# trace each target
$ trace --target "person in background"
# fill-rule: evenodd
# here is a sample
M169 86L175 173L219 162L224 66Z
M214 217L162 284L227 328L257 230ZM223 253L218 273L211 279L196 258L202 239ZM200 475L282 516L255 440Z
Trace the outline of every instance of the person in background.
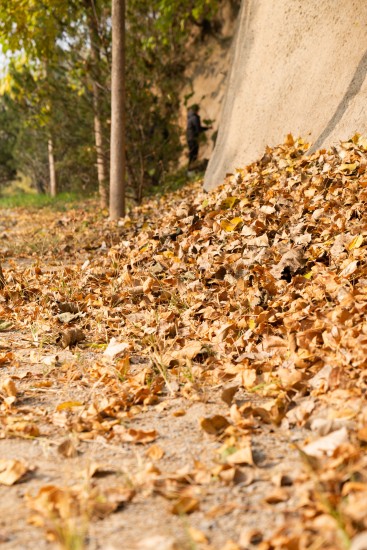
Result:
M211 126L207 127L201 125L201 120L199 114L199 105L195 104L188 110L187 124L187 128L186 132L187 142L189 150L189 167L197 160L199 151L199 138L200 134L212 128Z

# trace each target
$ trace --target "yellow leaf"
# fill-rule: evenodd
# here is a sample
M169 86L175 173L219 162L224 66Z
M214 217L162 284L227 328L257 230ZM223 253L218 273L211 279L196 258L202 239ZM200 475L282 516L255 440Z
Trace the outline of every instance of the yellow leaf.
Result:
M238 217L236 217L231 220L223 219L220 223L221 228L227 232L232 232L243 222L242 218Z
M309 273L304 274L304 278L308 279L308 280L312 278L312 272L307 272Z
M196 543L202 544L206 544L208 543L208 539L207 538L203 532L193 527L189 526L188 529L189 534L192 540Z
M364 240L362 235L358 235L349 243L348 248L349 251L359 248L363 243L363 239Z
M244 207L250 204L251 201L247 198L243 198L240 202L239 207L240 205L240 208Z
M350 173L354 172L358 167L360 165L357 163L343 163L340 167L340 171L342 171Z
M239 199L237 197L233 196L233 197L230 196L228 197L222 201L221 205L221 209L231 209L237 203Z
M256 326L256 322L252 319L251 318L248 322L248 325L249 329L254 330Z
M83 403L78 401L67 401L58 405L56 408L57 411L61 411L74 408L74 407L78 407L83 405Z

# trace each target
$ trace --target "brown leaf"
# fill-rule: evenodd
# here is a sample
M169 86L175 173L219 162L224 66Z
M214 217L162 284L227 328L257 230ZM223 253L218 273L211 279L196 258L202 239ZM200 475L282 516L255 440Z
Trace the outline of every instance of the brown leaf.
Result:
M242 443L243 447L231 454L227 458L227 463L231 465L238 465L243 464L254 465L254 459L253 461L251 442L247 441Z
M237 391L239 387L238 385L234 386L231 386L224 389L223 390L221 394L221 399L229 406L231 406L233 398Z
M66 458L73 458L77 456L78 452L76 447L73 442L69 439L67 439L58 445L57 450L59 454Z
M59 334L56 341L62 348L64 348L75 345L80 342L85 340L85 336L81 329L73 328L75 329L70 329Z
M183 497L177 501L173 506L171 510L173 514L178 515L182 515L189 514L199 509L200 504L198 500L194 498L190 497Z
M14 382L11 378L6 378L2 383L2 388L9 397L16 397L18 393L16 386Z
M200 421L200 425L203 430L208 433L212 435L217 435L224 431L230 424L226 418L220 415L216 415L206 418L202 418Z
M119 439L124 442L138 443L145 444L149 443L153 441L157 438L158 434L156 430L150 430L146 431L132 428L126 430L122 426L116 425L118 426L114 426L114 433L119 436Z
M250 546L251 545L255 545L259 544L262 540L263 539L263 535L261 531L259 529L255 528L246 528L242 530L241 531L239 541L240 547L242 548L246 548Z
M265 501L269 504L278 504L278 503L287 501L290 497L289 492L285 489L281 488L277 488L268 495L265 497Z
M28 467L24 465L21 461L15 460L8 460L0 459L0 484L10 486L17 482L29 471Z
M158 445L154 443L145 453L145 455L153 460L160 460L165 455L165 451Z

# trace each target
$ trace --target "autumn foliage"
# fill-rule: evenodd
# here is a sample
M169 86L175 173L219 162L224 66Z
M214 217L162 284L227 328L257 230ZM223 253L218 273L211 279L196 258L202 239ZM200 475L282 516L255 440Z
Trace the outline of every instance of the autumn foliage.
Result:
M364 225L367 196L367 140L358 135L330 150L306 156L307 144L289 135L284 145L267 149L260 161L236 170L213 192L205 195L196 183L176 193L144 202L119 223L112 223L88 210L72 210L60 216L19 212L19 224L15 228L5 216L3 239L13 242L4 253L3 270L6 284L0 295L2 339L1 437L56 441L59 461L88 453L88 443L125 449L127 455L144 446L144 468L130 467L128 479L113 472L109 486L99 484L96 467L88 470L89 491L64 479L64 486L39 482L25 499L34 525L42 526L51 538L65 545L65 533L74 519L84 517L84 535L91 521L105 519L123 507L122 518L142 495L152 503L165 502L159 516L190 517L189 538L202 549L262 549L354 548L366 539L367 462L366 353L366 269L367 231ZM24 457L0 464L0 480L10 491L17 479L37 479L37 468ZM196 434L195 458L185 446L176 427L196 411L200 407L200 417L183 432L188 441ZM169 441L183 449L176 467L166 458ZM187 548L181 539L166 548ZM122 468L118 455L113 467Z

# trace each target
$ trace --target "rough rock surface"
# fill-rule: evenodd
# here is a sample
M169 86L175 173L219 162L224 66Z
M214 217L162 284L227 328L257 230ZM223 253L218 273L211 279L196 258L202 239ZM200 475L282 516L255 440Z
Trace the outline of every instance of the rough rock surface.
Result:
M314 149L329 146L341 139L345 139L357 131L364 133L366 129L367 115L366 111L367 89L366 75L367 67L367 4L358 0L278 0L274 3L267 0L243 0L237 36L234 42L232 62L217 143L206 173L205 188L210 189L223 182L225 174L254 160L264 149L266 145L272 146L282 141L287 132L308 137Z

